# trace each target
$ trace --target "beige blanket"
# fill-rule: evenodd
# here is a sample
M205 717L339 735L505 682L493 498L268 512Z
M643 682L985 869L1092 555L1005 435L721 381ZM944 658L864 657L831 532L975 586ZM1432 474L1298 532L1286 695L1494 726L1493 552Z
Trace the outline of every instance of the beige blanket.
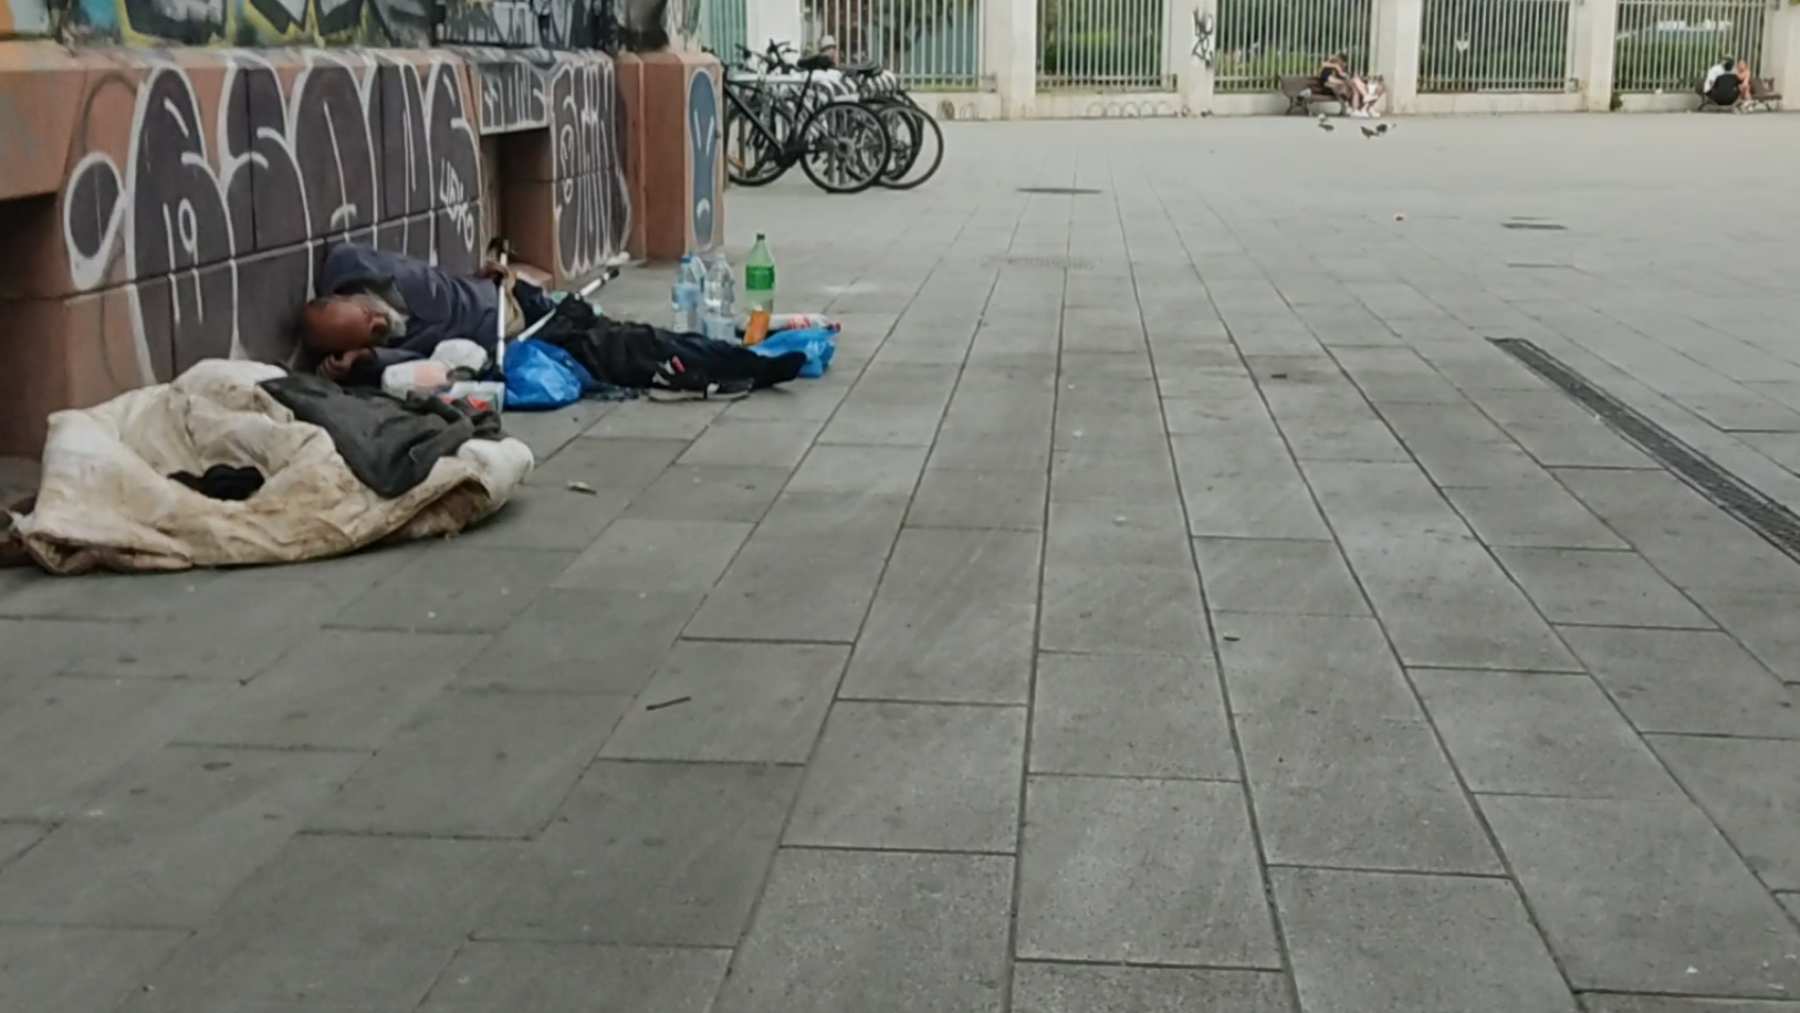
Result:
M94 408L52 414L33 512L12 518L11 542L47 571L66 574L98 569L129 571L292 562L344 554L374 543L452 534L500 509L534 465L530 449L516 439L468 441L455 456L440 459L425 481L396 499L382 499L355 478L323 429L297 420L256 384L284 373L279 367L244 361L207 360L167 384L134 390ZM217 464L257 467L267 481L253 497L237 503L211 499L166 477L177 472L200 473Z

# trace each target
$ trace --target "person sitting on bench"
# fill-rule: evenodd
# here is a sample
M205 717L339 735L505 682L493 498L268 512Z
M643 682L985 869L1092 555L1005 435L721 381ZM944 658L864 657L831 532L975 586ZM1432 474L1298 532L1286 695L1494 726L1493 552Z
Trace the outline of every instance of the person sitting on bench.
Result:
M1361 118L1380 116L1373 107L1378 94L1365 79L1349 71L1348 54L1340 52L1322 61L1318 77L1323 85L1341 101L1348 115Z
M1741 111L1747 108L1754 97L1749 65L1745 61L1726 59L1709 70L1703 85L1703 91L1709 100L1720 106L1734 107Z

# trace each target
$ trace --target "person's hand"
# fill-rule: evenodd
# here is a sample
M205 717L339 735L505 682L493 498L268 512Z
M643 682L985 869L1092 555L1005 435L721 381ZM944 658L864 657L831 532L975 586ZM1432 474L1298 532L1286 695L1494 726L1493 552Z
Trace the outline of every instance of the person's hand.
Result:
M510 273L510 269L505 265L493 260L487 260L483 265L477 277L479 277L497 282L503 282Z
M328 357L320 363L319 370L328 379L341 383L348 378L357 363L372 357L372 350L365 348L346 351Z

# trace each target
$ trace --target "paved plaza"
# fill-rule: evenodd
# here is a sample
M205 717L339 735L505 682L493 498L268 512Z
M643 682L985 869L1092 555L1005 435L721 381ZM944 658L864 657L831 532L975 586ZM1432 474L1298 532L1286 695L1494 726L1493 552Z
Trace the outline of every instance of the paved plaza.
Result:
M0 1009L8 1013L1175 1013L1800 1013L1800 564L1489 339L1525 339L1769 500L1800 510L1800 287L1794 268L1800 117L1602 116L1402 121L1382 139L1293 118L947 125L947 168L924 190L828 199L799 176L728 197L733 255L766 230L778 257L781 309L827 309L845 328L829 375L728 404L595 404L506 422L538 452L539 470L502 516L464 537L275 570L64 579L0 570ZM635 270L602 295L613 314L665 319L668 274Z

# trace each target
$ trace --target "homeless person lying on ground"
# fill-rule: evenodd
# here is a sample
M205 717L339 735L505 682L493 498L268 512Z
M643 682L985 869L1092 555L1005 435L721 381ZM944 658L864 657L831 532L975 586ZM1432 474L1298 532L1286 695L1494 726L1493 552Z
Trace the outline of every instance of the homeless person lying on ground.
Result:
M489 263L477 277L455 277L418 259L344 242L329 250L317 288L321 296L309 302L301 313L300 336L306 350L318 359L319 372L343 384L379 386L382 369L397 363L429 357L443 340L464 339L478 343L491 359L495 348L505 268ZM737 344L609 319L579 297L553 301L538 287L513 278L507 316L509 337L549 315L550 319L534 337L563 348L598 380L621 387L691 392L698 395L729 396L793 380L806 361L802 352L767 359Z

